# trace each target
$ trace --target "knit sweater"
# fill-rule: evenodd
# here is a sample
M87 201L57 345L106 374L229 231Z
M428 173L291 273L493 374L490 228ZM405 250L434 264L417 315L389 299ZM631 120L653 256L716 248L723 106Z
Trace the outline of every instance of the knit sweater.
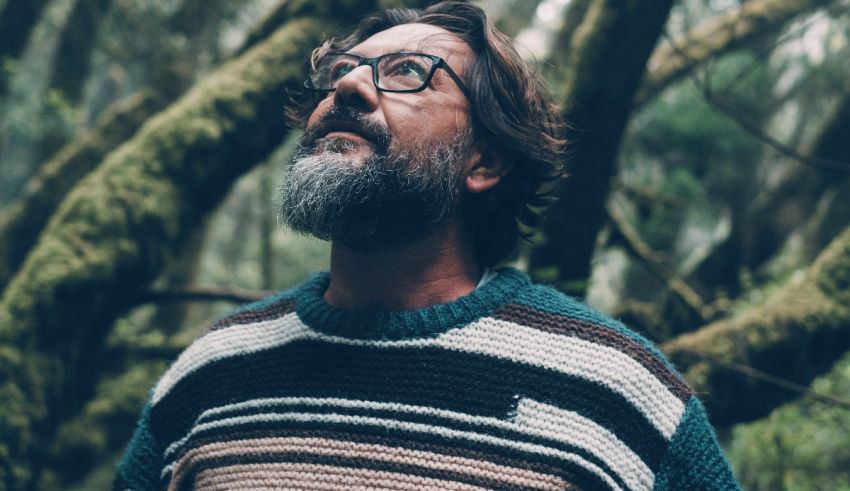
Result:
M491 281L451 303L405 312L351 312L332 307L322 299L330 278L324 273L291 290L247 306L218 320L179 357L154 388L119 470L115 489L495 489L738 490L738 486L699 401L653 345L618 323L551 288L533 284L522 272L503 268Z

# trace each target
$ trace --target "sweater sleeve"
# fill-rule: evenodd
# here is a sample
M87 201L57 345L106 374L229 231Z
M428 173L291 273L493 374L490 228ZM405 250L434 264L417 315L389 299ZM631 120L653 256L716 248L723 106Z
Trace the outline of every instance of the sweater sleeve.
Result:
M670 443L655 479L655 490L670 490L713 491L740 490L738 483L709 422L703 404L693 395L689 400L681 421Z
M118 466L117 476L113 487L113 491L141 491L154 490L160 488L159 480L162 467L161 453L150 428L150 403L147 403L143 410L135 431L121 461Z

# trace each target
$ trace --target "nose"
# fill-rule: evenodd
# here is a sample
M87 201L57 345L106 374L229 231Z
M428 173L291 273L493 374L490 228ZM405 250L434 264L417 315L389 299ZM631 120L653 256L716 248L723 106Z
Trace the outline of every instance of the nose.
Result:
M334 101L336 104L353 106L368 112L372 112L377 108L379 96L378 91L373 82L372 68L367 65L363 65L356 68L341 78L338 83L334 95Z

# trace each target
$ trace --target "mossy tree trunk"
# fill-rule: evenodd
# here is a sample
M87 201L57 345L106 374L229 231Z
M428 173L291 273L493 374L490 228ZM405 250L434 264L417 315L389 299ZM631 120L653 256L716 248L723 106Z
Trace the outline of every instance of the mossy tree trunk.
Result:
M560 187L557 201L547 212L543 227L545 238L543 243L532 250L530 265L533 274L543 279L556 281L559 287L577 293L583 293L596 238L605 218L604 205L615 168L618 147L631 112L634 98L644 74L647 61L660 35L673 4L673 0L595 0L588 8L584 21L573 35L567 60L560 61L572 67L566 86L564 118L570 126L568 133L571 147L568 169L570 176Z
M29 181L21 197L10 205L0 217L0 293L18 269L62 200L76 183L94 169L108 153L133 135L149 117L162 107L162 100L153 91L144 90L111 106L99 119L93 128L77 138L44 164L37 175Z
M300 85L305 54L317 44L323 25L316 20L293 21L269 39L211 75L164 112L149 121L136 136L108 156L102 165L77 185L62 204L16 277L8 286L0 303L0 396L3 403L0 424L0 480L9 489L25 489L38 475L37 463L43 446L63 420L79 408L89 395L94 382L104 338L116 316L132 306L144 287L162 268L168 258L199 221L219 202L234 179L263 159L280 143L286 131L281 117L284 89Z
M744 365L804 386L818 375L828 370L850 347L850 229L847 229L828 246L802 277L794 276L764 302L732 318L711 324L695 332L684 335L662 345L662 349L682 372L704 401L715 424L723 426L759 418L797 394L746 376L732 369L736 365Z
M161 84L153 84L124 99L111 104L101 115L93 127L66 145L39 168L39 172L28 181L22 196L0 214L0 294L17 270L56 209L71 188L97 166L107 154L133 135L149 117L182 94L191 81L187 73L177 70L170 70L171 76L155 80ZM262 28L249 37L238 52L240 54L269 36L294 15L291 5L286 2L274 11L262 24ZM202 29L202 24L196 21L183 28L187 29ZM173 15L180 16L186 14L183 7ZM193 34L191 30L183 34Z

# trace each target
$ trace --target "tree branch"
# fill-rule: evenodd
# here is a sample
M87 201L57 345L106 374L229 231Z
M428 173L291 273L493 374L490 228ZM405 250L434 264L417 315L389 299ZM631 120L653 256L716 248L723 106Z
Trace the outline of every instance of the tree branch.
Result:
M701 84L701 92L705 100L724 114L744 130L767 145L780 153L801 163L815 168L824 171L850 175L850 162L838 161L805 154L792 147L786 145L762 130L757 124L753 122L732 103L722 96L717 94L706 84Z
M624 240L627 250L645 266L649 272L663 282L671 293L679 298L705 322L710 317L711 313L699 295L680 277L667 265L663 263L659 254L652 250L650 246L644 242L639 233L627 220L620 210L608 202L606 209L613 225Z
M40 172L28 182L22 196L8 207L0 217L0 294L17 271L50 218L69 191L76 183L95 168L107 154L133 135L149 117L162 107L163 101L154 91L144 90L113 104L101 115L93 128L81 135L41 166Z
M823 403L844 409L850 410L850 401L832 396L828 394L823 394L813 390L808 387L796 383L764 372L743 364L726 362L715 360L708 360L711 364L743 375L751 378L819 401Z
M265 158L279 145L287 131L281 117L285 88L299 86L303 78L303 54L318 43L320 34L328 28L316 19L292 21L273 36L203 80L169 108L148 122L133 138L113 152L68 195L13 280L8 285L0 302L0 401L0 469L12 469L13 475L3 476L13 490L33 487L35 463L60 422L76 409L95 381L99 360L86 354L98 351L117 316L128 309L194 227L212 210L236 178Z
M695 389L700 392L715 422L724 426L759 418L789 399L789 393L761 380L740 378L723 366L745 365L802 386L830 368L835 361L850 349L850 227L823 251L813 265L800 276L793 276L764 302L731 318L713 323L697 331L683 335L660 346Z
M648 63L648 71L643 84L636 98L636 106L641 106L654 97L669 85L681 79L707 60L745 44L756 38L778 31L790 20L799 15L826 5L832 1L816 0L750 0L739 7L722 13L696 26L680 38L661 45L653 53Z
M245 303L259 300L275 292L272 291L256 291L234 288L230 288L195 286L189 286L181 288L175 288L164 290L151 290L143 294L140 298L140 303L198 302L221 301L236 303Z

